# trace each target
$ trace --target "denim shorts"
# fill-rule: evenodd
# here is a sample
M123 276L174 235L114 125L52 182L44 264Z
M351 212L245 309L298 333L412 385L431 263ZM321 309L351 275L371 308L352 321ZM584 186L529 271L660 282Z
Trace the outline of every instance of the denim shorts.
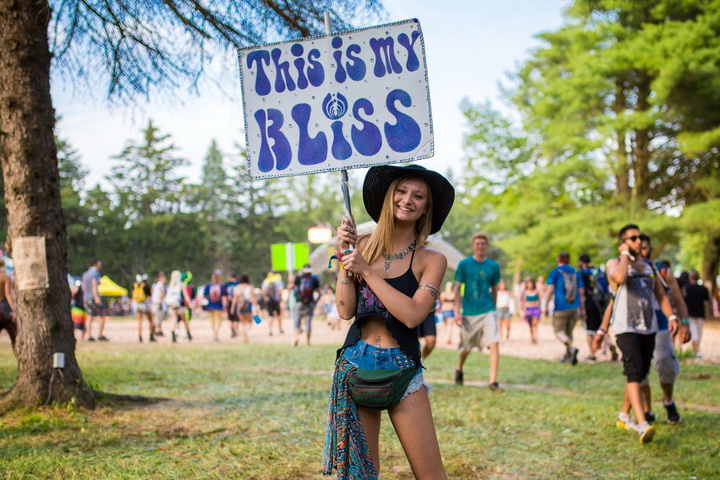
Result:
M379 348L371 345L362 340L358 340L357 342L343 351L343 358L360 369L367 369L386 370L410 368L416 368L417 372L411 381L401 401L411 394L419 390L424 385L428 393L430 392L430 386L425 383L423 375L422 368L418 368L410 356L403 352L400 347L384 348Z

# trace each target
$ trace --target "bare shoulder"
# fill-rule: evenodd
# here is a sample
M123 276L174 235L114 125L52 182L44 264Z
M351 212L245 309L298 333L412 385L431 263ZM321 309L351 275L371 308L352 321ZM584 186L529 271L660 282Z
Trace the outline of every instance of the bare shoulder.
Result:
M437 250L427 247L423 247L417 250L418 259L424 264L433 263L439 262L444 268L447 264L447 260L444 254Z

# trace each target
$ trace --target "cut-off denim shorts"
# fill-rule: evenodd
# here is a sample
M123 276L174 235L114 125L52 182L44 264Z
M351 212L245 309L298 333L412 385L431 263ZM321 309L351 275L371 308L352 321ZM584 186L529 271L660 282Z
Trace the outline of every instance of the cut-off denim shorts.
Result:
M371 345L362 340L358 340L355 344L345 349L343 353L343 358L350 363L360 369L390 370L395 369L416 368L416 364L400 347L382 348ZM424 386L429 394L431 388L424 380L422 368L417 368L417 372L411 381L401 400L401 401Z

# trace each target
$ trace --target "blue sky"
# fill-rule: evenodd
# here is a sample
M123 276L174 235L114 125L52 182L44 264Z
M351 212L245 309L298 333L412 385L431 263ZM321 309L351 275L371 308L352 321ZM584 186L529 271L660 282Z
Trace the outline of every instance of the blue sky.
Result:
M462 165L462 136L466 127L458 107L464 96L475 102L490 100L500 109L498 82L507 82L507 73L516 70L516 66L528 57L529 50L541 45L534 35L558 28L562 22L562 11L568 0L511 0L503 2L494 0L386 0L385 5L389 13L388 22L418 17L422 26L425 42L435 136L435 157L421 162L426 167L445 172L449 166L458 172ZM202 89L199 96L180 90L172 101L166 98L140 104L132 110L120 107L109 108L103 101L103 89L95 96L79 95L61 81L53 82L53 100L57 113L63 117L58 127L60 135L69 141L80 154L81 160L90 173L87 179L87 187L103 181L113 164L110 158L120 152L128 138L138 139L149 118L165 133L170 134L179 150L177 154L192 162L182 173L192 181L197 181L203 158L212 139L216 139L224 152L234 151L233 144L244 142L239 76L230 55L217 67L226 71L221 87L226 93L208 85Z

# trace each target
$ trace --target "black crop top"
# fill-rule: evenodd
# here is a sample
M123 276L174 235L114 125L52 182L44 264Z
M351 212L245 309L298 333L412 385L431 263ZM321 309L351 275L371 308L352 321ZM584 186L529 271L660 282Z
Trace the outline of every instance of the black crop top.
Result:
M411 329L395 318L385 307L366 282L362 278L356 286L356 303L357 301L355 320L348 331L344 344L337 352L339 358L344 349L354 344L362 338L359 323L365 318L372 316L382 319L392 336L398 343L400 348L414 360L417 366L421 366L420 357L420 346L416 327ZM408 297L412 297L418 288L419 284L412 270L412 265L414 258L415 252L413 250L408 271L397 277L385 279L388 284Z

